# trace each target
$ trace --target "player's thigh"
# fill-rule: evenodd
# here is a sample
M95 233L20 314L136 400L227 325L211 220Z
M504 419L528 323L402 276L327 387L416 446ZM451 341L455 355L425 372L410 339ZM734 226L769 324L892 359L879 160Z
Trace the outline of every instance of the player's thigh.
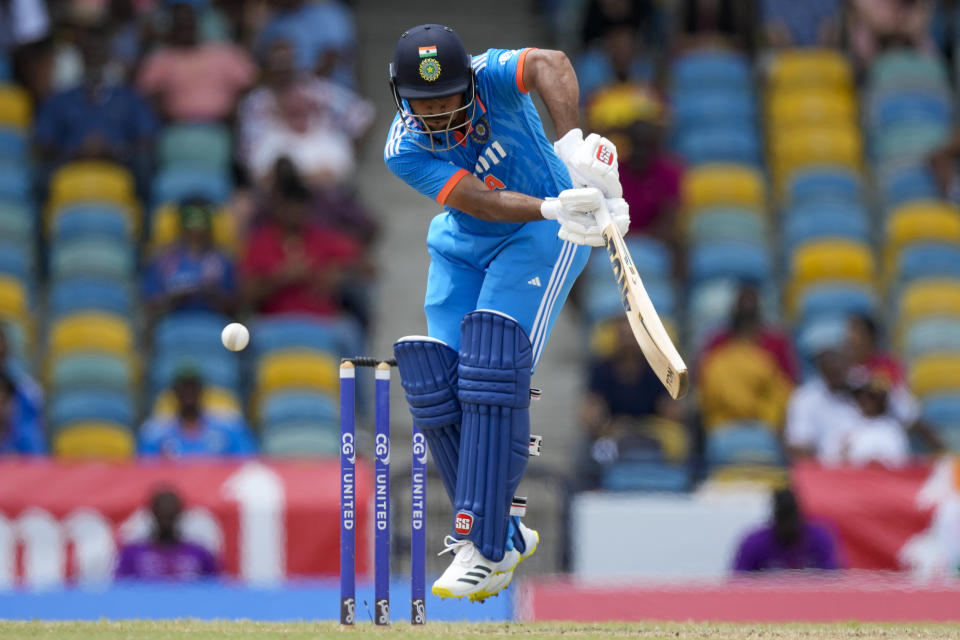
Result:
M534 362L538 359L559 312L565 301L576 278L583 269L589 256L590 248L563 241L556 237L556 225L547 223L529 223L514 235L490 264L475 307L493 309L512 316L525 329L534 349Z
M431 260L428 275L424 307L429 335L442 341L455 349L459 349L460 333L460 324L464 315L475 309L483 280L483 273L478 269L451 258L431 248L430 252Z

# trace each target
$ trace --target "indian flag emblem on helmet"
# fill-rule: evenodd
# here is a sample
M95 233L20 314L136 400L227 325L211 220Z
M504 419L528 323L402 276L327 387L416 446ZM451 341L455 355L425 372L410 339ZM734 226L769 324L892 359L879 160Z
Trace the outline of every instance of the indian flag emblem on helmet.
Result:
M422 78L427 81L430 82L436 81L439 77L441 72L441 67L436 58L424 58L419 65L419 73Z
M420 58L437 57L437 49L436 45L428 45L426 46L420 46L418 49Z

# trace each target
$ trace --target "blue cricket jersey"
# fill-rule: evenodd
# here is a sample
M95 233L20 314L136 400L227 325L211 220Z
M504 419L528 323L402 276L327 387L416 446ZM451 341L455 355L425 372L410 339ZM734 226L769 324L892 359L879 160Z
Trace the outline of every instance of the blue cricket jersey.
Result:
M477 103L468 132L452 150L434 152L426 150L413 143L397 113L391 125L383 157L391 172L418 191L444 205L448 194L465 175L472 173L492 189L505 189L540 198L558 195L560 191L571 187L568 171L548 140L538 113L523 81L524 60L531 48L513 50L491 49L472 58L477 81ZM518 223L500 223L481 220L447 206L461 228L471 233L485 236L509 234L517 229ZM410 119L407 124L416 129L420 126Z

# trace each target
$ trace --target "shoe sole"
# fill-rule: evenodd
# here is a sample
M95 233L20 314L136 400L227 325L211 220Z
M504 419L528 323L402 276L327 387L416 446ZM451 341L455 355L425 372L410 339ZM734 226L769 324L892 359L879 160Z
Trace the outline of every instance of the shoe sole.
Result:
M531 548L525 553L519 556L518 560L510 569L495 572L491 577L503 574L510 573L511 577L506 583L494 592L488 592L481 590L473 593L457 595L447 588L432 586L431 591L432 594L443 599L460 599L467 598L472 602L482 602L488 598L497 595L509 586L512 581L512 572L526 559L533 555L539 545L540 539L538 531L534 530L536 538Z

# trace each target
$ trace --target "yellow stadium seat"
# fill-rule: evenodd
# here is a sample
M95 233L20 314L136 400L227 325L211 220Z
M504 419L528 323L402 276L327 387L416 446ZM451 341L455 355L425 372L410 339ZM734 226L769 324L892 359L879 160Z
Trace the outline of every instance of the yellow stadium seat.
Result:
M0 276L0 317L25 318L28 314L27 294L23 285L18 279L5 276Z
M745 207L763 212L766 208L766 195L762 176L755 170L749 167L730 164L709 164L690 169L684 176L683 191L684 203L687 211L695 211L704 207L729 205Z
M29 129L32 119L32 106L28 93L23 89L15 85L0 85L0 126L18 129Z
M771 489L777 489L786 487L788 483L788 474L786 469L781 467L761 465L731 465L722 467L712 472L706 480L707 486L739 485L743 484L756 485Z
M154 212L150 237L150 251L155 252L173 243L179 235L179 225L178 214L174 204L166 204ZM223 208L215 212L213 218L213 241L216 246L227 253L236 254L239 245L234 217L229 209Z
M909 244L928 241L960 243L960 209L945 201L931 200L909 202L892 212L886 225L885 265L888 273L893 270L898 253Z
M871 282L875 273L873 256L870 247L863 243L850 240L834 239L807 243L799 247L793 254L791 271L794 281L806 283L824 280L849 280Z
M55 434L53 441L53 452L58 457L68 459L95 459L117 461L131 460L135 450L135 443L133 435L128 429L121 425L108 422L79 422L64 427Z
M219 387L205 385L201 401L203 409L219 415L234 415L243 413L240 401L232 391ZM154 405L153 414L160 416L172 416L176 410L176 402L173 392L168 389L159 394Z
M808 125L832 126L855 123L857 114L855 102L850 94L845 92L801 89L777 92L770 97L768 105L768 129L773 137L782 127L792 127Z
M779 52L770 63L768 74L768 82L771 89L775 90L785 87L814 86L818 87L848 89L853 86L853 73L849 61L838 51L830 49L795 49Z
M909 372L909 382L911 390L918 396L922 397L932 393L947 392L960 392L960 355L938 355L921 356L912 362Z
M792 172L798 169L819 165L841 166L856 170L860 170L862 154L860 133L853 123L829 127L808 125L786 128L771 132L770 158L776 180L779 184Z
M50 356L55 357L67 353L78 351L102 351L123 356L132 356L134 345L132 328L127 320L119 316L96 312L85 312L68 315L56 322L51 330L49 340Z
M960 317L960 280L944 278L930 278L916 281L907 286L901 295L899 302L899 325L905 325L913 322L925 316L938 315L955 316Z
M135 232L139 224L139 211L131 173L120 165L102 161L85 160L71 163L59 169L51 178L49 199L47 204L48 220L51 212L70 204L89 201L109 202L130 211Z
M296 349L275 352L265 356L258 367L257 378L257 395L267 394L283 388L309 388L333 394L338 392L339 364L332 354L309 350Z

